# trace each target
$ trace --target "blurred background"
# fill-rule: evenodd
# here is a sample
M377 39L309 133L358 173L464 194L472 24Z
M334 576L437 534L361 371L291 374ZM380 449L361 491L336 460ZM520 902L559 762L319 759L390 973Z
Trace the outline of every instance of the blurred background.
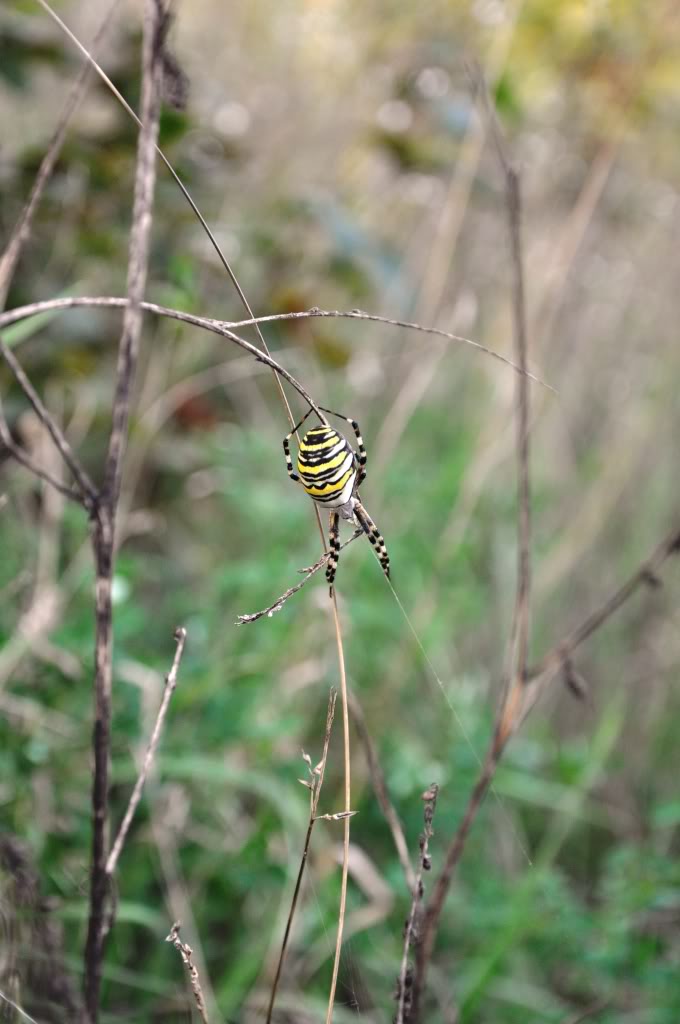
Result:
M178 8L170 43L190 85L185 110L164 109L160 142L218 237L256 313L355 308L441 327L512 357L511 274L501 174L473 97L464 61L480 60L522 175L531 366L558 394L531 384L535 580L532 658L538 657L613 589L678 519L678 331L680 12L673 0L547 0L353 4L344 0L235 3L195 0ZM120 863L117 919L105 965L104 1021L188 1021L191 1005L178 955L162 940L177 917L222 1020L262 1021L309 814L301 749L320 757L329 686L339 683L335 642L322 573L272 618L237 628L236 616L269 605L321 552L312 507L286 475L280 440L289 429L270 373L228 343L182 324L146 318L120 516L121 547L116 574L112 815L120 821L172 657L174 626L185 624L189 639L157 764ZM445 912L431 982L430 1022L565 1024L587 1011L601 1023L674 1024L680 1019L680 795L678 789L680 571L670 562L662 586L638 595L577 654L591 697L579 702L557 680L505 754L492 794L475 825ZM514 598L516 547L512 369L462 344L366 322L317 320L267 326L271 352L324 404L359 420L370 459L363 499L387 539L397 593L427 653L428 665L364 540L343 552L337 580L348 667L414 858L422 822L421 792L434 780L441 785L431 856L437 868L474 782L492 727ZM86 922L90 834L93 572L85 517L6 458L0 467L0 828L22 842L77 992ZM62 295L124 294L136 129L100 82L90 81L11 286L7 307ZM335 1020L391 1021L409 897L388 829L378 806L355 731L350 901ZM0 13L0 234L8 238L80 62L75 50L33 0L5 0ZM83 309L24 322L4 332L96 480L107 439L120 314ZM341 823L318 823L275 1020L324 1021L338 908ZM148 298L173 307L227 320L243 317L238 299L174 182L159 168ZM103 67L137 107L141 5L121 2L100 52ZM12 431L55 472L59 463L4 368L0 383ZM100 0L70 0L54 6L85 43L93 36L107 6ZM337 720L320 811L342 807L341 729ZM37 985L23 990L24 1008L43 1021L74 1019ZM18 883L5 856L0 891L6 905ZM27 965L38 948L26 933L19 955Z

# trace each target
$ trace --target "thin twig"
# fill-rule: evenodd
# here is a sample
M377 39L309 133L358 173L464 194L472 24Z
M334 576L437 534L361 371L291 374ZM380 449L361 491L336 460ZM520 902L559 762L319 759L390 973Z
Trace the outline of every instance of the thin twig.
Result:
M82 66L71 88L46 151L43 157L27 201L10 236L0 260L0 309L4 307L6 296L23 247L30 235L33 218L46 186L53 172L64 143L69 122L77 109L86 91L91 64L87 60ZM119 0L112 1L90 44L90 51L96 51L108 27L111 18Z
M49 484L64 496L82 506L83 502L81 492L64 484L59 480L34 462L30 458L22 448L14 442L4 412L1 399L0 400L0 440L13 458L40 479Z
M333 968L326 1020L326 1024L331 1024L332 1020L340 961L345 918L349 863L351 797L351 770L347 684L341 626L338 613L336 592L334 587L331 592L331 603L335 632L339 667L341 702L343 725L344 802L344 810L348 816L344 819L343 842L343 855L340 900Z
M300 571L307 573L301 581L287 590L270 606L255 613L239 615L237 619L236 625L248 624L264 617L271 617L282 608L286 601L300 590L326 563L329 557L329 552L324 552L320 559L312 566ZM352 536L340 546L340 551L364 534L362 530L356 530Z
M434 782L421 798L425 801L424 816L424 828L419 841L419 858L412 889L411 905L404 933L404 943L402 959L398 980L397 995L397 1011L395 1017L395 1024L408 1024L412 1003L413 970L409 962L409 954L412 943L417 942L418 932L417 921L420 911L424 892L422 879L424 871L431 871L431 861L429 853L429 842L433 834L432 826L439 787Z
M104 480L93 525L92 540L96 571L95 604L95 672L94 775L92 795L93 825L89 920L85 952L85 998L91 1024L97 1022L105 933L105 920L110 877L107 871L108 784L110 746L113 633L112 590L115 550L115 522L129 418L132 386L136 367L142 319L141 303L146 284L153 201L156 177L155 149L159 125L163 35L166 19L163 0L145 0L142 56L141 129L138 139L132 221L129 244L127 298L119 349L111 429L105 462Z
M563 1024L579 1024L599 1013L611 1005L611 1000L607 999L598 999L589 1006L564 1020Z
M77 458L63 432L46 408L16 357L0 335L0 352L39 419L45 427L78 485L81 503L91 512L97 504L97 489Z
M348 694L350 711L361 743L365 752L370 779L378 802L392 835L395 846L404 874L408 889L412 891L415 881L415 876L410 861L406 839L401 821L390 799L384 774L381 767L375 745L369 731L361 705L355 693L351 689Z
M191 947L180 939L180 922L176 921L173 925L165 941L171 943L179 952L183 962L187 969L192 990L198 1011L204 1024L209 1024L208 1016L205 1001L201 987L198 971L192 959L193 951Z
M549 681L569 663L574 652L595 632L607 622L639 588L657 585L659 572L670 557L680 553L680 525L669 532L653 551L615 591L560 641L551 648L537 664L528 669L522 712L522 719L526 716Z
M317 819L317 811L320 794L323 783L338 691L331 687L328 705L322 756L320 762L312 769L310 759L305 757L311 781L305 783L310 789L310 815L301 859L276 970L267 1011L266 1024L271 1024L276 995L300 891L302 880L308 857L314 823Z
M132 793L124 816L106 863L106 871L109 876L113 876L127 837L128 832L141 798L146 781L157 750L172 696L176 687L178 672L185 645L187 633L185 627L179 627L175 632L176 648L171 668L165 679L164 691L158 713L144 758L143 763Z

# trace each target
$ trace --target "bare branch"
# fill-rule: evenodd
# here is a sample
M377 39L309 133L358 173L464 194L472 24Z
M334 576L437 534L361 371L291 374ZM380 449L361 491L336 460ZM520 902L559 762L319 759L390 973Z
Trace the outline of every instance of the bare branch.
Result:
M95 605L95 671L94 776L92 796L93 825L89 920L85 953L85 997L91 1024L97 1022L105 935L105 921L110 879L107 869L108 783L110 747L113 629L111 592L115 553L115 521L129 417L132 385L136 366L142 319L141 303L146 283L153 200L156 177L155 152L159 126L163 35L166 24L164 0L145 0L142 61L141 116L142 127L138 138L132 222L129 245L127 290L128 295L119 347L111 430L105 463L104 480L92 532L92 539L96 570Z
M90 63L86 61L83 65L70 90L53 134L39 168L28 199L12 232L0 260L0 308L3 308L15 269L20 257L22 248L30 235L33 218L41 198L61 152L70 120L80 103L86 90L90 69ZM113 13L120 0L112 1L90 45L90 51L96 51L107 29Z
M0 352L39 419L45 427L78 485L81 503L90 512L97 506L97 489L80 463L59 426L45 407L15 355L0 336Z
M269 1001L266 1020L266 1024L271 1024L272 1015L286 951L309 851L314 823L317 819L318 804L324 777L338 691L332 688L329 697L322 755L320 762L315 768L311 768L311 759L305 758L310 776L310 815L302 855L278 961Z
M34 462L13 439L5 416L3 406L0 398L0 440L13 458L37 477L53 487L60 493L71 500L82 506L83 502L81 492L66 485Z
M140 801L147 778L157 750L172 696L177 684L178 671L185 645L187 633L185 627L179 627L175 632L176 650L170 671L166 677L163 695L144 760L117 835L106 863L107 875L113 876L131 824Z
M568 665L575 650L603 625L642 587L658 587L660 571L669 558L680 553L680 526L676 526L640 564L622 585L559 642L535 665L528 669L522 712L522 719L528 714L542 691L552 678Z
M474 88L481 96L504 180L513 277L512 292L513 326L515 357L520 370L517 378L515 398L516 416L516 447L518 490L517 529L518 566L511 641L511 661L493 739L470 797L464 816L449 845L444 863L426 910L413 987L413 1020L418 1020L428 967L433 953L437 929L455 869L462 855L471 826L491 784L500 758L508 740L519 723L526 679L530 631L531 591L531 505L529 447L529 390L527 380L527 329L521 229L521 196L519 176L509 157L481 67L472 67L471 72Z
M263 617L271 617L280 610L288 599L304 587L307 582L324 566L328 559L330 553L324 552L320 559L312 566L302 571L306 573L305 577L297 584L287 590L270 606L255 613L239 615L236 624L239 625L251 623ZM343 543L339 549L342 550L351 543L363 535L363 530L356 530L352 537Z
M198 1011L204 1024L208 1024L208 1016L205 1001L201 987L198 971L192 960L193 950L188 944L183 942L180 937L180 922L174 922L170 932L165 941L173 944L180 954L183 962L188 971L190 983Z
M423 872L431 870L431 862L429 852L429 842L433 834L432 826L438 793L438 784L434 784L421 796L425 803L424 814L424 828L419 841L419 858L412 889L412 901L404 933L404 945L397 990L397 1010L394 1024L408 1024L412 1006L413 971L409 964L409 952L412 944L417 941L417 920L421 907L423 895Z

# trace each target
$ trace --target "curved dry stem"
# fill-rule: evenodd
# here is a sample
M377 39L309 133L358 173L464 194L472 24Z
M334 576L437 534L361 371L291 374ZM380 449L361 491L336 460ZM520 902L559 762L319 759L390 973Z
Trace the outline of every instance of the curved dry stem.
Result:
M365 312L357 309L350 311L324 310L314 307L305 311L269 315L240 321L224 322L224 326L232 328L271 322L315 318L340 318L369 321L437 336L452 341L463 343L503 363L515 371L556 394L556 389L523 367L515 363L510 359L474 340L433 327L426 326L413 322L390 318Z
M351 808L351 767L347 685L342 634L338 612L336 595L334 588L331 594L331 600L339 666L341 703L343 727L344 793L344 810L346 815L343 822L343 856L340 901L333 969L326 1020L326 1024L331 1024L340 962L345 917L349 866L350 822Z
M325 417L308 392L289 372L271 357L246 340L224 326L221 321L167 308L151 302L140 302L140 308L147 312L177 320L209 331L229 340L251 354L254 358L268 366L279 376L286 380L301 396L314 411L322 422L325 422ZM121 297L100 296L96 297L65 297L33 303L0 314L0 330L23 319L49 311L60 311L76 308L101 308L124 309L128 306L128 299Z

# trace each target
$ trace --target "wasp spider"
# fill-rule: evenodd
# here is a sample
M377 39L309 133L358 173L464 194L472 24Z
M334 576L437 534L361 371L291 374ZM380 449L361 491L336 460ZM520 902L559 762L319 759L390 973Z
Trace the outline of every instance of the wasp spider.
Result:
M350 424L356 436L358 455L345 438L326 423L308 430L300 443L297 464L298 473L294 473L289 441L313 410L309 410L283 441L283 445L288 473L293 481L302 483L304 490L319 505L330 510L329 555L326 571L326 578L332 590L340 553L339 520L343 518L357 525L364 531L375 551L385 575L389 578L389 558L383 537L361 502L358 489L366 476L367 456L358 424L355 420L321 407L323 411L344 420Z

